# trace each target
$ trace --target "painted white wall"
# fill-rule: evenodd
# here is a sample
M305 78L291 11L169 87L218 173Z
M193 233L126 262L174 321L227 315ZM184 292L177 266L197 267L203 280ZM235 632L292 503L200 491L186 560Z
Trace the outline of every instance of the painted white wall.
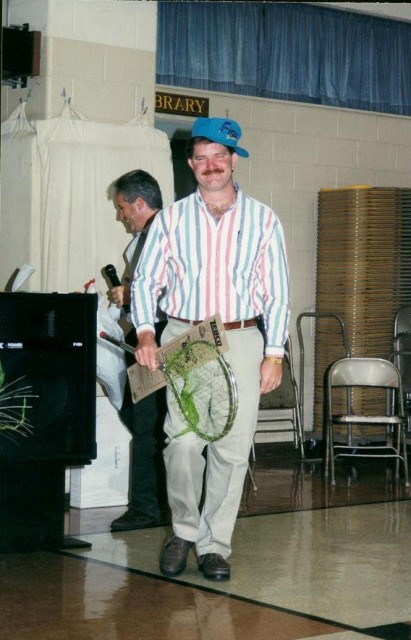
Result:
M387 18L411 21L411 8L410 3L370 2L314 2L309 4L328 6L335 9L349 11L353 11Z
M7 0L3 4L3 25L30 22L30 29L41 30L44 36L72 39L155 52L156 42L156 23L157 3L148 1L136 2L128 0Z

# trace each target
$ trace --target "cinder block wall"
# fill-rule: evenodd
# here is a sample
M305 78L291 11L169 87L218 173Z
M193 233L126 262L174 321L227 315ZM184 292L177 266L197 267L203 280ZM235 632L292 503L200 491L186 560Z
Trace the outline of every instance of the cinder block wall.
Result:
M125 0L9 0L9 24L30 23L30 29L42 31L41 76L30 80L28 88L23 90L11 89L2 86L2 120L14 109L21 97L25 97L31 91L27 112L32 118L50 118L60 115L64 101L61 95L64 90L74 106L87 118L92 120L124 123L139 115L143 102L149 117L154 122L155 67L157 2L132 2ZM3 2L3 25L6 19Z

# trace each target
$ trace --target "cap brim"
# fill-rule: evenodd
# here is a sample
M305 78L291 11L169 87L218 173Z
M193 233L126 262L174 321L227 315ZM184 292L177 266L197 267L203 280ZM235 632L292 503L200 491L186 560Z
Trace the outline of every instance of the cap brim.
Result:
M244 149L240 147L232 147L237 154L242 157L249 157L249 152Z

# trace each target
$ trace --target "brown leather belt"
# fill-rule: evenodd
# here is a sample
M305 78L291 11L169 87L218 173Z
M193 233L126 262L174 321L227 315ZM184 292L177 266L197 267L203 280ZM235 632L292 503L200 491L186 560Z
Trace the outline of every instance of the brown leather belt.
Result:
M246 320L229 322L224 323L225 330L231 330L247 328L257 325L257 318L254 318ZM192 321L187 319L177 318L169 316L170 319L175 320L189 324L193 326L196 326L202 322L197 320Z

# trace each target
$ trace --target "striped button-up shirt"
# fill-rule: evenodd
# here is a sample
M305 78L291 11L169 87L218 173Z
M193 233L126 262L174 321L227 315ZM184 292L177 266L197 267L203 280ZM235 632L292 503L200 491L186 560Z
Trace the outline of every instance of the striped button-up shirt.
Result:
M209 214L198 189L195 193L171 205L157 214L151 226L132 285L132 317L138 333L153 327L157 300L161 309L169 316L192 320L204 320L218 312L223 322L247 319L262 315L266 334L266 355L282 355L287 337L290 311L288 266L282 226L276 214L267 206L247 196L238 188L236 205L224 214L218 222Z

